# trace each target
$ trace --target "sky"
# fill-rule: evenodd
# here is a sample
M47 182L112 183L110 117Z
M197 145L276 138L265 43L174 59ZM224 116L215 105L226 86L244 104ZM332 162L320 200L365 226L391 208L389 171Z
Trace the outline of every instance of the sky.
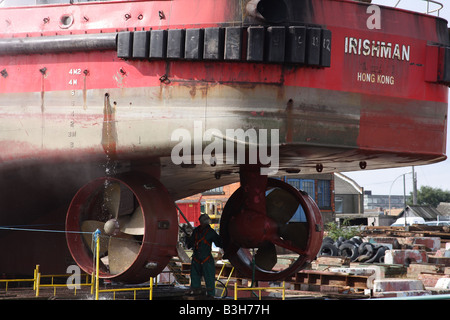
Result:
M402 168L377 170L369 170L354 172L344 172L344 174L352 179L366 190L371 190L373 195L403 195L404 189L407 196L412 192L413 186L412 173L412 167L406 167ZM428 186L445 190L450 190L450 159L445 161L431 165L417 166L413 168L416 173L418 190L422 186ZM426 12L427 8L427 2L419 0L403 0L399 2L398 8L406 9L419 12ZM450 4L448 0L439 0L445 5L438 15L450 22ZM394 6L399 0L373 0L371 4ZM450 158L450 128L447 128L447 153ZM430 9L439 8L436 4L430 3ZM405 173L405 187L403 183L403 176Z

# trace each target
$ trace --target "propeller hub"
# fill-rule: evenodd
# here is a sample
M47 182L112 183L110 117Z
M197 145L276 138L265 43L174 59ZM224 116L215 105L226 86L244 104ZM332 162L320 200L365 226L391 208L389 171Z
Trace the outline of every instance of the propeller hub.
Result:
M104 226L104 230L107 235L116 235L120 232L119 223L117 219L111 219L107 221Z
M234 242L240 246L246 248L253 248L261 246L264 242L273 240L277 234L277 224L270 218L263 214L252 211L248 211L242 210L239 214L232 218L233 221L230 225L230 234Z

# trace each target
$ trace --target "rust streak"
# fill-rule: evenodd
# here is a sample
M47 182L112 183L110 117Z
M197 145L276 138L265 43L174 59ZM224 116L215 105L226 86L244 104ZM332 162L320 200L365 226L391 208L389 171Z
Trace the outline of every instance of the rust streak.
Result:
M39 70L42 76L41 77L41 111L43 115L45 107L46 106L44 106L45 90L45 81L46 73L47 69L44 67Z
M102 138L101 143L103 148L105 152L108 157L114 157L116 153L117 137L117 133L115 119L115 108L111 106L109 94L106 92L104 100L104 106L103 113L104 115L102 131Z
M41 79L41 128L41 147L43 150L44 146L45 126L45 119L44 115L45 109L45 81L47 69L48 68L44 67L39 70L42 76Z
M293 110L293 100L291 99L290 98L286 106L286 119L287 123L286 128L287 126L286 135L286 141L287 143L291 143L293 140L294 121L294 117L292 116Z
M86 78L89 73L89 71L88 70L84 70L83 85L83 109L86 110L87 108L87 83Z

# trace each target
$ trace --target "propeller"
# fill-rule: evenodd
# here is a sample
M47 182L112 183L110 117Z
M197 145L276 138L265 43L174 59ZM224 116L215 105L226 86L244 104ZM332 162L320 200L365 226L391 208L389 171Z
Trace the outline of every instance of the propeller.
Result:
M100 242L100 254L102 262L109 267L110 274L118 274L126 270L135 260L139 253L141 244L134 236L143 236L145 231L144 220L142 209L140 205L134 208L134 198L133 194L130 190L122 188L120 183L106 181L100 202L100 209L96 212L103 212L95 220L91 219L82 221L81 228L85 242L94 253L95 245L90 234L98 229L101 231ZM105 222L105 217L110 218Z
M133 235L143 235L145 230L144 225L144 221L142 213L142 209L140 206L130 215L124 216L119 218L119 223L120 231L126 234Z
M141 245L135 241L133 235L121 234L119 236L110 238L108 248L109 246L109 251L108 258L110 273L115 274L120 273L128 268L134 261L138 255Z
M226 257L239 272L246 277L251 277L256 280L269 281L285 279L305 266L308 262L313 260L319 251L323 236L323 223L321 214L317 205L311 197L285 182L281 180L255 175L250 169L244 168L241 173L241 187L233 193L227 202L222 213L220 228L220 234L223 240L223 247ZM259 198L247 190L256 186L265 185L265 193L259 193ZM280 249L289 254L290 265L280 263L279 259Z
M280 188L273 188L266 196L266 215L276 222L278 229L277 238L272 239L272 241L268 241L259 247L255 255L255 264L260 268L267 271L271 271L277 262L277 254L276 245L298 252L303 250L307 244L307 223L291 221L295 214L299 208L300 204L296 198L289 192Z
M282 189L278 188L274 188L266 197L266 212L267 216L271 218L279 224L286 224L292 217L298 209L299 204L295 197L288 192Z
M254 257L255 259L255 264L261 269L269 271L273 269L277 262L277 258L276 247L274 243L270 242L266 242L266 243L259 247Z

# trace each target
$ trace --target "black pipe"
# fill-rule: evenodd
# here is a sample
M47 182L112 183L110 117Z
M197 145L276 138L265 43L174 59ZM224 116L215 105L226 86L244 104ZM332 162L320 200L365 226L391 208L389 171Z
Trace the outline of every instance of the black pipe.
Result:
M117 33L97 33L95 34L59 35L55 36L28 37L26 38L14 38L0 39L0 55L38 54L51 53L65 53L85 51L116 50L116 43Z

